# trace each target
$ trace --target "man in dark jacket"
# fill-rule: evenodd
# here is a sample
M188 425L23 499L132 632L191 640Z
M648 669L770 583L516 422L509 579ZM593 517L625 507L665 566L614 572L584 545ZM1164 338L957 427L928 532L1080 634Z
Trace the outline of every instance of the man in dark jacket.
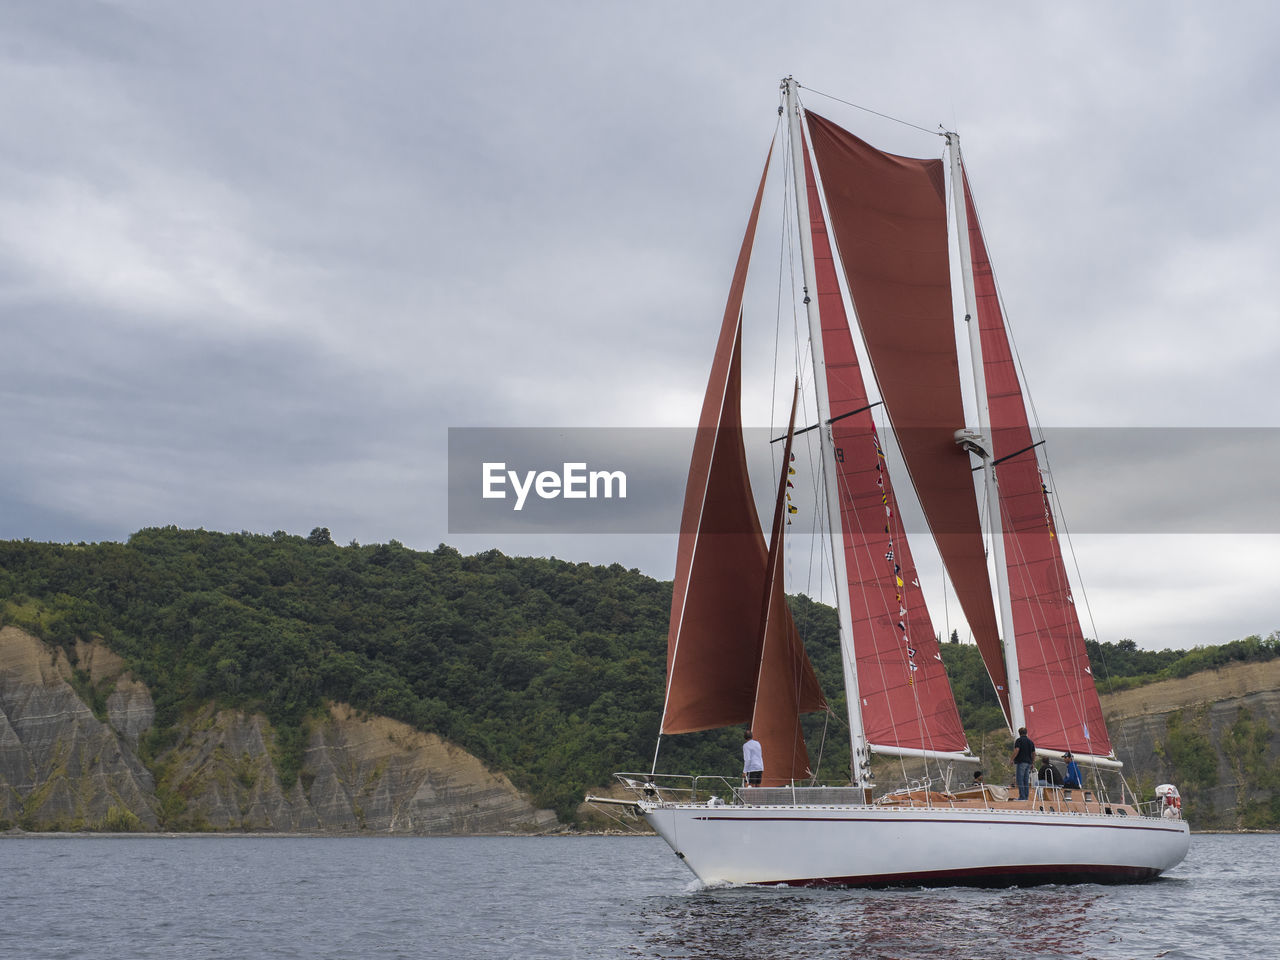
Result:
M1019 737L1015 740L1012 761L1015 765L1016 779L1020 800L1027 800L1029 796L1030 775L1034 765L1035 747L1033 742L1027 735L1026 727L1019 727Z

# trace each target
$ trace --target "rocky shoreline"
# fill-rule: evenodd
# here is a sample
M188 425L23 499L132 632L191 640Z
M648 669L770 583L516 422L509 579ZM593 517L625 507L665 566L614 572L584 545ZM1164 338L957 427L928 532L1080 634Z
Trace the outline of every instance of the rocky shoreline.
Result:
M0 629L0 830L16 825L32 832L120 832L181 830L334 835L466 835L545 832L561 827L553 812L536 808L509 780L457 746L388 718L362 715L343 704L329 704L327 715L311 723L299 775L286 787L276 767L273 732L264 717L207 705L173 729L164 747L150 756L142 743L156 716L150 691L126 671L123 661L100 644L77 642L70 654L11 626Z

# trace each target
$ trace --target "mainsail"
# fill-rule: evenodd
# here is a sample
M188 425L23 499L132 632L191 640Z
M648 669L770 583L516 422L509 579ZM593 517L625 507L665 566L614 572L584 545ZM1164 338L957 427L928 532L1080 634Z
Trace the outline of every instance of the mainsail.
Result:
M848 322L812 166L806 150L804 159L809 213L835 457L847 580L845 598L850 607L864 733L872 746L951 752L966 750L967 743L923 595L878 437Z
M882 152L822 117L808 111L809 130L838 250L879 389L938 549L1004 709L1009 716L1007 683L968 454L955 445L955 431L965 425L952 311L943 162L902 157Z
M1037 458L1023 395L1006 330L993 273L966 175L963 184L981 341L999 493L1021 692L1029 734L1038 747L1106 757L1111 749L1065 567L1047 491Z

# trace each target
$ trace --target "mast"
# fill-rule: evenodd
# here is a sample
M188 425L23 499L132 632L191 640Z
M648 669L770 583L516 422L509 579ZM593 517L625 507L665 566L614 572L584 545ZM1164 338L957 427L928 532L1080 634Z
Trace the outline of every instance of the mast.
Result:
M808 231L810 220L807 191L803 182L804 160L800 110L795 93L796 83L788 76L782 83L788 120L804 286L804 298L810 337L819 423L819 436L825 481L823 485L826 499L828 529L836 587L836 600L851 746L851 780L855 787L869 786L869 755L862 718L853 641L853 629L848 597L841 595L848 580L845 559L838 488L834 481L837 471L830 421L831 415L827 389L821 323L816 293L817 289L814 255Z
M967 329L975 384L978 419L976 431L958 430L956 442L979 457L983 467L992 549L996 575L1003 645L1008 681L1011 731L1026 726L1016 643L1013 633L1013 613L1008 571L1006 561L1000 500L994 466L991 420L983 357L967 217L965 206L959 139L958 133L947 132L952 179L952 187Z

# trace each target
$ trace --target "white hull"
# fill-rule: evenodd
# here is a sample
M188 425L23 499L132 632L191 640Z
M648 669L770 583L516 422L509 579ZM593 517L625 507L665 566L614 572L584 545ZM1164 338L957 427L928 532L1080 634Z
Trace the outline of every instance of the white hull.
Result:
M1189 850L1189 830L1185 820L1012 810L854 806L711 806L640 802L641 813L698 878L708 883L815 885L997 885L1052 882L1131 882L1151 879L1180 862Z

